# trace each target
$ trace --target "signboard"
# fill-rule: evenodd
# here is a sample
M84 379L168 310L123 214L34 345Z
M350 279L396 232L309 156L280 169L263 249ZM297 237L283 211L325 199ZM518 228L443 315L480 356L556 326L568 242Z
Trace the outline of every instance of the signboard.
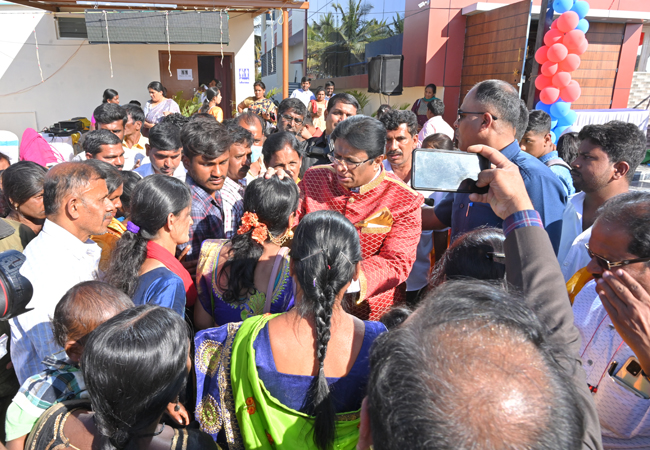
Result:
M192 69L177 69L177 78L180 82L180 80L185 80L192 81L193 79L192 73Z
M250 69L248 68L239 68L238 71L238 83L241 84L250 84Z

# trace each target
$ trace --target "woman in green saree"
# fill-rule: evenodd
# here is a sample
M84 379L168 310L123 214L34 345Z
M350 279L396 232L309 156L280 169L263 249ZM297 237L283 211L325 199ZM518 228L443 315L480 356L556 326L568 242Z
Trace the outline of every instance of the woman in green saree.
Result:
M370 347L377 336L386 330L382 323L362 321L345 312L341 305L344 294L352 282L358 278L362 256L358 235L354 226L341 214L331 211L319 211L305 216L297 228L292 248L291 271L296 289L296 307L284 314L256 316L239 323L233 323L199 332L196 337L197 406L196 415L202 430L210 434L223 447L234 449L354 449L359 437L359 414L369 372L368 355Z

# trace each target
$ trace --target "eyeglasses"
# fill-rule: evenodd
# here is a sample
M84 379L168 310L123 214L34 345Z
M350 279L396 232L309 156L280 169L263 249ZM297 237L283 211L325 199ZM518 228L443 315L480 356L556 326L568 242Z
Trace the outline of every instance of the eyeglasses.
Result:
M619 267L636 263L642 262L646 262L650 261L650 257L638 258L634 259L611 262L601 256L596 254L591 251L588 244L584 244L590 258L595 258L598 265L603 269L611 271L612 268Z
M335 156L334 153L329 153L328 157L332 163L344 165L348 170L353 170L357 168L361 165L365 163L374 159L375 158L370 158L366 160L359 162L354 162Z
M498 120L498 118L490 113L486 112L467 112L460 109L458 109L457 112L457 117L459 121L464 115L482 115L487 113L491 116L492 120Z
M288 122L293 122L297 124L297 125L301 125L303 123L303 119L294 117L287 114L284 114L280 116L282 118Z

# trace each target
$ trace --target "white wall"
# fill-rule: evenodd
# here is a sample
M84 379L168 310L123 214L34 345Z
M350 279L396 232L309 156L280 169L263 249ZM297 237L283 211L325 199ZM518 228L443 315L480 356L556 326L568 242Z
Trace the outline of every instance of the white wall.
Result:
M160 75L158 51L167 49L167 45L149 44L111 44L113 75L111 79L107 45L90 45L86 40L68 39L57 39L54 17L39 10L15 5L7 6L0 4L0 128L14 132L20 137L26 127L34 127L38 130L57 122L79 116L90 117L94 108L100 104L103 89L112 88L118 91L123 102L136 99L143 103L148 99L146 85L155 80L165 81ZM236 102L240 102L252 93L252 79L249 84L239 85L237 81L237 68L248 68L254 74L254 48L253 19L251 14L232 13L229 25L231 43L223 48L224 52L235 52L234 67ZM171 45L171 51L220 52L220 45L203 44L199 45ZM40 59L45 83L41 83L37 60L32 24L36 23Z

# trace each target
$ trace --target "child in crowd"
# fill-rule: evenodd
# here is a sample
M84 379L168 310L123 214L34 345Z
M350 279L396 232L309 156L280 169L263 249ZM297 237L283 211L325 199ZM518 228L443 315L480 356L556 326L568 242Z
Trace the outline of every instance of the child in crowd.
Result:
M52 326L56 342L64 349L45 359L46 370L26 380L13 400L7 412L6 427L7 450L23 449L27 436L44 412L53 405L63 401L88 397L79 364L86 340L91 332L99 325L121 312L134 306L130 298L119 290L105 283L97 281L87 281L76 285L67 292L56 307L52 321Z

